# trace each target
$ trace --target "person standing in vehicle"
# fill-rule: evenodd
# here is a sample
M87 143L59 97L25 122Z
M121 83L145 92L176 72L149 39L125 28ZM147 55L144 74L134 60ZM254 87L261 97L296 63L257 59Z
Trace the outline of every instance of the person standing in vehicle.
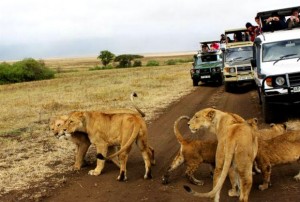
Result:
M300 18L299 14L299 10L297 9L293 9L292 12L291 17L287 20L288 28L290 29L295 27L299 27L300 26L300 22L299 18Z
M245 25L248 31L250 36L250 40L253 42L256 36L255 29L256 31L257 27L252 25L250 22L247 22L246 25Z
M265 23L262 28L263 31L274 31L281 30L287 28L287 25L284 17L278 16L280 15L276 12L274 12L270 15L272 16L268 18L264 21Z

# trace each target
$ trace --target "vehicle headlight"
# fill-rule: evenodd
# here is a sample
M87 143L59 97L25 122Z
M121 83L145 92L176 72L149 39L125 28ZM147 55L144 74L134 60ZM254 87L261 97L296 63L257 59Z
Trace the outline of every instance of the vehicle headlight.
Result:
M276 85L280 86L284 85L285 81L285 78L281 76L277 77L276 77L275 81Z
M211 69L212 72L216 72L216 69L214 68Z
M219 72L221 71L220 67L216 67L215 69L218 73Z
M236 73L235 68L230 68L229 71L231 73L235 73L235 71Z

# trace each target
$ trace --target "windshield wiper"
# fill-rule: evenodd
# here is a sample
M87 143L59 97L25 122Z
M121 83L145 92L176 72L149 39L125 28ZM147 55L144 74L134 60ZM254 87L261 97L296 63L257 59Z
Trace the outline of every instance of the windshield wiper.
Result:
M272 64L274 65L279 61L284 59L288 57L298 55L296 54L289 54L282 56Z
M232 62L238 59L241 59L243 57L239 57L231 59L230 63L231 62Z
M300 59L300 56L297 61L297 63Z
M243 61L248 60L254 57L249 57L244 59L243 60Z

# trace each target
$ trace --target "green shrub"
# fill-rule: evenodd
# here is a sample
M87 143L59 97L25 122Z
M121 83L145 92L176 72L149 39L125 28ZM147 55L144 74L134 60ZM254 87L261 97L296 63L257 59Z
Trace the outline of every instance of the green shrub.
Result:
M44 62L42 61L37 61L31 58L28 58L10 65L11 64L4 63L0 64L0 83L2 84L9 83L13 83L29 81L40 80L54 78L54 71L46 67Z
M141 67L142 65L142 64L141 60L135 60L133 64L133 67Z
M146 65L147 66L159 66L159 62L155 60L149 60Z
M89 67L89 71L100 70L109 69L113 69L113 66L109 65L105 66L97 66L90 68Z
M174 59L170 59L170 60L165 61L165 65L176 65L177 63L178 62Z

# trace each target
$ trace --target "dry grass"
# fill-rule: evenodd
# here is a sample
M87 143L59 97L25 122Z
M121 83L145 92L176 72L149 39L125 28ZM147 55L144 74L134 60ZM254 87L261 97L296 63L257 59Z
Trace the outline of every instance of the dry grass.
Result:
M189 71L191 64L182 64L173 66L147 67L93 71L83 71L90 68L86 66L79 72L72 72L59 74L57 78L52 80L32 82L0 86L0 180L0 196L13 190L23 190L39 185L46 178L52 177L57 173L62 173L69 172L73 162L75 147L71 142L65 141L59 141L50 135L48 129L48 121L50 117L67 113L74 110L93 110L109 108L131 108L131 104L129 100L129 96L132 91L138 92L139 97L136 101L137 105L147 114L146 120L149 121L157 116L161 108L167 107L167 105L193 90L192 83L190 78ZM52 59L52 66L66 64L66 68L72 69L74 63L86 64L82 58L77 60L60 60L55 63ZM161 57L157 60L163 60ZM51 64L47 60L46 63Z

